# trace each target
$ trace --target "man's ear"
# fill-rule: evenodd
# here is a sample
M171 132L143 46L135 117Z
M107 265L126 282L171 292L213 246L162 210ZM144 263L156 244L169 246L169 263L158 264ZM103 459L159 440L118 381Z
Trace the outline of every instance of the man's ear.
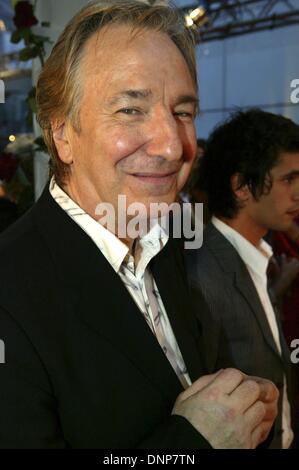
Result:
M231 187L233 191L239 200L243 202L247 201L250 197L251 194L249 189L247 185L242 185L241 175L238 172L231 177Z
M70 165L73 161L71 147L67 130L67 126L66 123L59 124L55 123L52 123L52 133L58 154L60 158L63 162Z

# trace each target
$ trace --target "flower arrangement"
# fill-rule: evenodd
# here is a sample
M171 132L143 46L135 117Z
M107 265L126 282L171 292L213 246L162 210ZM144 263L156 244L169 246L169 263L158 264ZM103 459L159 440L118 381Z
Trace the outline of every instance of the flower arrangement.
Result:
M15 137L15 141L7 145L0 157L0 185L6 196L19 205L19 213L23 213L34 201L34 187L33 164L34 150L45 150L45 146L42 137L36 139L31 135L19 135ZM19 58L22 62L38 58L43 67L45 54L45 45L51 42L48 37L37 34L31 29L35 26L40 24L35 15L36 0L33 4L29 1L25 0L12 0L12 4L14 8L14 14L13 20L16 29L12 32L11 39L11 43L17 43L24 42L24 46L19 53ZM33 87L29 93L27 98L28 110L28 118L29 124L33 125L33 114L36 113L35 87ZM48 27L50 23L42 22L39 26Z
M44 66L45 46L47 43L51 43L49 37L37 34L33 32L32 27L38 25L39 22L34 13L36 1L33 6L29 0L13 0L13 2L15 13L13 20L16 27L11 36L11 43L20 43L23 39L25 47L19 52L19 59L22 61L27 61L36 58L40 59L41 66ZM29 119L32 125L32 113L36 113L35 91L35 87L33 87L28 96L27 101L30 110ZM51 23L47 22L41 22L41 27L49 27Z
M42 66L44 64L45 48L45 44L50 42L49 38L45 36L36 34L32 31L32 27L38 25L39 23L34 13L36 1L33 6L29 0L15 0L13 1L15 13L13 20L16 27L15 31L12 33L11 40L12 43L18 43L23 39L25 46L20 52L20 56L19 57L21 61L25 61L36 58L39 58ZM50 25L48 22L42 22L40 26L47 27Z

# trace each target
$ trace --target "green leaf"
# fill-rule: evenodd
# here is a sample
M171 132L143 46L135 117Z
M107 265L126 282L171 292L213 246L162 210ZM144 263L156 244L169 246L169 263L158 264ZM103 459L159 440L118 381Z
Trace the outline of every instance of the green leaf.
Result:
M37 110L36 95L36 87L33 87L28 94L26 101L31 111L36 114Z
M32 33L30 28L21 28L23 29L18 29L13 32L11 36L11 42L14 43L19 43L23 38L24 40L26 45L29 45L30 41L31 41Z
M32 112L36 114L37 110L37 106L35 97L32 97L27 99L27 102Z
M12 34L10 39L11 43L17 44L18 43L22 40L22 38L20 34L20 30L15 30Z
M39 45L43 45L45 43L49 43L50 41L49 42L49 37L37 35L34 35L32 38L32 42L35 44Z
M27 61L31 59L35 58L39 56L39 48L35 46L36 47L26 47L20 51L19 55L19 59L22 61Z
M33 126L33 115L31 111L32 110L28 110L28 112L26 118L26 123L29 128L32 128Z
M22 36L24 40L26 46L30 46L31 42L32 44L32 39L34 35L33 34L30 28L26 28L20 31L22 31Z

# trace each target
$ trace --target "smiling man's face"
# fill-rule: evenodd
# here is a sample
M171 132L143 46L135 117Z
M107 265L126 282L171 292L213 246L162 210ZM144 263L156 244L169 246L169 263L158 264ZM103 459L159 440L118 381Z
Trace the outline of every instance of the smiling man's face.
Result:
M127 203L140 202L148 207L151 202L161 202L172 203L188 177L196 152L196 141L194 121L196 110L197 98L195 86L184 58L179 50L166 34L152 31L141 31L133 37L130 26L112 26L90 39L86 46L81 66L83 94L80 106L81 131L77 134L70 124L66 124L62 134L55 133L55 141L61 159L70 165L70 177L65 190L93 217L96 205L102 202L112 203L116 209L118 195L126 195Z

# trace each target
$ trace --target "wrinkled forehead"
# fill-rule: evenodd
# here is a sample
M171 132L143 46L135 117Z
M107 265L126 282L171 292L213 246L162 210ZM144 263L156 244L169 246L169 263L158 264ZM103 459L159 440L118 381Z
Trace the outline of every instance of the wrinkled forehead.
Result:
M191 73L187 63L183 55L177 46L166 33L149 29L141 28L128 24L113 24L104 27L87 41L82 52L82 57L80 66L81 72L85 76L104 73L108 71L115 72L128 69L133 66L142 64L145 68L150 66L153 58L162 50L166 51L169 58L166 62L168 63L169 67L174 66L186 71L191 77ZM168 65L164 63L160 66Z

